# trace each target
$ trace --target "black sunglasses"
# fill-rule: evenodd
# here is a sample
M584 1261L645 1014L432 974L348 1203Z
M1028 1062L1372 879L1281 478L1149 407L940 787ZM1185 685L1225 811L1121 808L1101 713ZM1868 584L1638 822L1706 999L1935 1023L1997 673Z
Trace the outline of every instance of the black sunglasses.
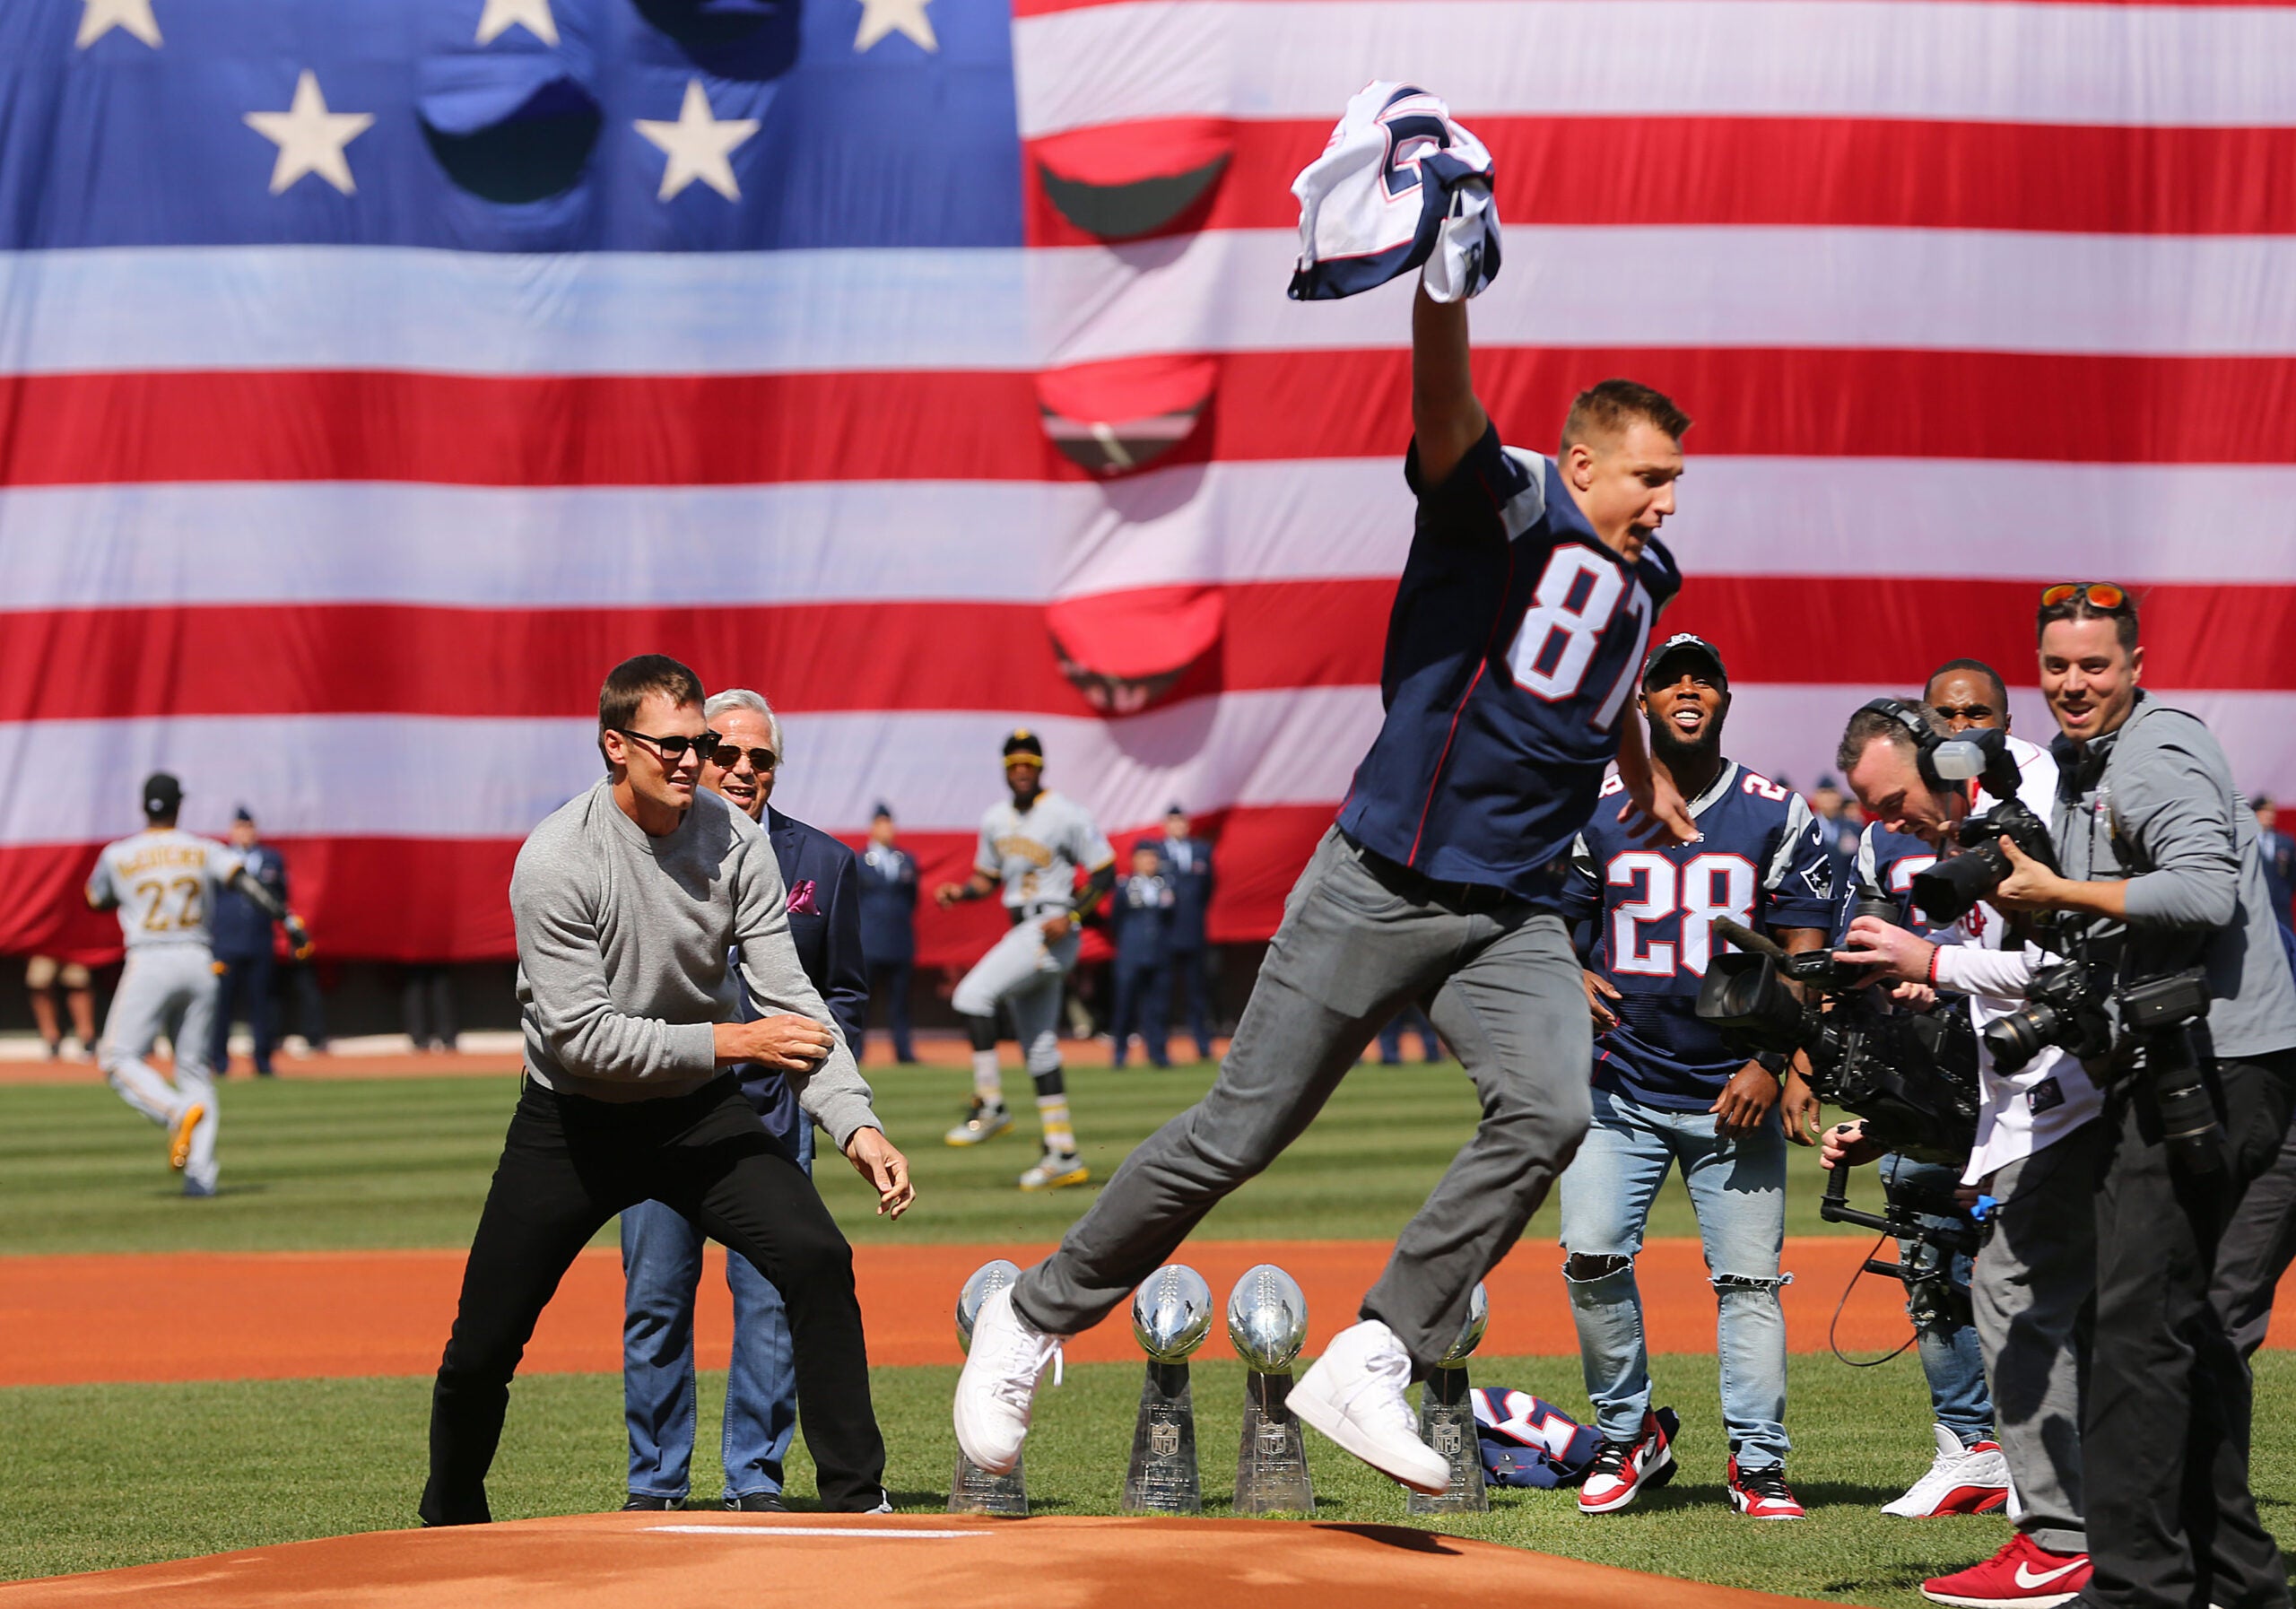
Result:
M729 771L735 770L745 753L755 772L761 775L772 773L778 764L778 755L771 749L764 747L744 748L729 740L720 739L713 753L708 756L709 762Z
M657 736L631 729L615 727L612 729L627 738L638 741L652 747L667 761L680 761L691 749L706 763L717 753L723 740L718 733L707 731L695 738L683 735Z

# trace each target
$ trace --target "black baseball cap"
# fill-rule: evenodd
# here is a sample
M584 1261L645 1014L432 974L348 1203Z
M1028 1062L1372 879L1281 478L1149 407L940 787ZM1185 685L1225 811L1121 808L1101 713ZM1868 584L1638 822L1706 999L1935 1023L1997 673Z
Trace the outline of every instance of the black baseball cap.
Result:
M1727 674L1720 652L1708 640L1693 633L1676 633L1650 653L1643 668L1641 683L1646 689L1659 680L1659 672L1670 662L1687 656L1701 659L1709 666L1717 683L1727 690Z
M143 805L147 815L160 815L172 813L179 808L183 795L179 779L170 772L154 772L144 780L142 790Z
M1004 741L1002 751L1003 756L1008 763L1015 758L1030 760L1041 764L1044 755L1041 742L1033 732L1026 728L1013 730Z

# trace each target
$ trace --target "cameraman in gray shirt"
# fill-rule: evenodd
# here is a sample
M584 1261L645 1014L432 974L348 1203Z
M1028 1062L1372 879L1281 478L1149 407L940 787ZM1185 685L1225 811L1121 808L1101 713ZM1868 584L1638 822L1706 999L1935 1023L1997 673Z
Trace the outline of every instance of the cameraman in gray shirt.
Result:
M765 1130L732 1069L746 1062L783 1072L801 1103L879 1194L879 1213L899 1217L913 1198L905 1159L884 1137L850 1053L790 944L785 890L770 843L757 823L697 781L718 741L703 719L703 688L691 671L665 656L640 656L614 667L599 693L600 747L609 775L538 825L520 851L511 882L526 1049L524 1086L469 1253L457 1312L434 1388L425 1525L484 1523L490 1517L483 1483L503 1425L510 1379L541 1311L578 1253L613 1215L644 1200L661 1201L755 1265L783 1295L793 1341L798 1400L825 1509L889 1512L850 1248L804 1170ZM740 1021L743 985L758 1017Z
M2057 913L2056 952L2083 961L2107 993L2078 1051L2108 1097L2101 1122L2107 1154L2095 1192L2098 1274L2096 1327L2082 1436L2092 1576L2078 1601L2120 1609L2161 1605L2283 1609L2292 1602L2281 1558L2248 1490L2251 1378L2210 1296L2218 1246L2249 1184L2273 1164L2296 1100L2296 992L2273 924L2254 820L2235 792L2223 752L2201 720L2142 693L2136 604L2119 586L2094 583L2047 588L2039 613L2039 683L2060 727L2054 872L2001 840L2013 869L1988 899L2001 909Z

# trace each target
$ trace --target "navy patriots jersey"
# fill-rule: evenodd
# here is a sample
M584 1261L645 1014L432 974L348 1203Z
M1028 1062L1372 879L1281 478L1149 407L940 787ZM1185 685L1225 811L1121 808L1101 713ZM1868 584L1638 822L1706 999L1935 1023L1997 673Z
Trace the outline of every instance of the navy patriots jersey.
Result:
M1590 813L1616 741L1655 618L1681 586L1671 555L1655 538L1631 565L1595 536L1551 460L1503 448L1492 427L1439 486L1422 484L1414 445L1405 472L1419 501L1415 532L1390 617L1382 670L1383 726L1355 776L1339 825L1360 844L1438 880L1494 886L1552 909L1559 903L1566 848Z
M1689 806L1703 837L1695 843L1655 848L1637 843L1610 809L1597 808L1573 848L1562 911L1571 923L1594 919L1587 964L1619 989L1618 1025L1596 1039L1594 1082L1643 1105L1673 1111L1705 1111L1748 1058L1729 1049L1720 1031L1695 1017L1695 1002L1710 953L1710 922L1724 915L1748 927L1832 929L1838 906L1827 844L1815 817L1800 795L1727 761L1718 778ZM1605 798L1623 794L1615 777L1602 789Z
M1959 943L1952 928L1936 929L1913 904L1910 892L1912 878L1935 863L1935 850L1915 836L1891 831L1877 822L1867 824L1862 834L1848 885L1843 889L1833 927L1837 940L1846 934L1860 883L1870 885L1897 903L1905 925L1913 932L1934 942Z

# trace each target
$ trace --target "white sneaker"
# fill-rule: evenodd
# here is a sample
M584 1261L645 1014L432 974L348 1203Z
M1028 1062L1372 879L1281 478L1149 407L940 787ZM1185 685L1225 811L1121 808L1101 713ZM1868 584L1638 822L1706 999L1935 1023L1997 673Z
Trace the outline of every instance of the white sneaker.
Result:
M975 1321L972 1342L958 1384L953 1413L955 1432L961 1452L975 1465L993 1474L1009 1474L1018 1464L1031 1420L1033 1396L1048 1367L1056 1386L1061 1381L1063 1337L1038 1331L1015 1312L1008 1288L993 1292L982 1304Z
M1411 1359L1393 1332L1382 1322L1369 1319L1341 1331L1294 1386L1286 1402L1294 1413L1346 1450L1413 1491L1438 1496L1447 1489L1450 1473L1448 1461L1428 1447L1417 1432L1415 1419L1404 1394L1411 1377Z
M1903 1518L1988 1513L2004 1508L2010 1500L2010 1480L2005 1457L1997 1443L1988 1439L1965 1448L1957 1435L1944 1425L1933 1425L1936 1451L1931 1468L1902 1496L1882 1507L1881 1513Z

